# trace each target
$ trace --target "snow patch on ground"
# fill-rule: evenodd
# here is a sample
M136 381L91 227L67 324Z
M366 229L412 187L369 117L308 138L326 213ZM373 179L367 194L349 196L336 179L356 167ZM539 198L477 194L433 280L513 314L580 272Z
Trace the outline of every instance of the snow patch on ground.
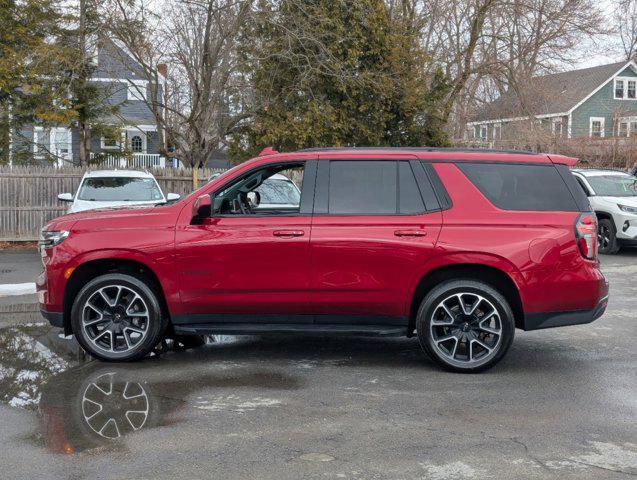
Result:
M18 284L0 284L0 297L9 296L14 296L32 294L36 293L36 287L35 283L20 283Z
M619 444L600 442L589 442L592 448L589 452L558 461L549 461L545 463L549 468L560 469L586 469L594 467L616 471L631 474L637 474L637 445L629 443Z
M458 461L455 462L439 465L428 463L420 463L420 466L426 471L427 475L425 478L433 480L459 480L468 479L466 480L489 478L484 472L480 471L465 463Z
M236 395L229 395L227 396L218 396L208 400L199 400L195 406L198 409L210 411L231 411L239 413L243 413L261 408L277 407L282 403L280 400L263 397L256 397L249 399L243 399Z

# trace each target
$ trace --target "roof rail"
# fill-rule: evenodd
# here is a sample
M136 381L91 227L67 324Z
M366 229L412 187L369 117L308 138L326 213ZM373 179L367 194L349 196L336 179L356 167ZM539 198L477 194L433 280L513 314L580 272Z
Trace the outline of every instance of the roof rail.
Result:
M298 150L302 152L319 152L323 151L327 152L334 151L379 150L415 151L428 152L448 152L471 153L498 153L511 154L538 155L532 151L522 150L514 150L510 149L506 150L494 149L472 148L444 147L323 147L321 148L310 148Z
M624 172L624 173L630 170L630 169L623 168L617 167L599 167L583 165L579 165L573 170L588 170L607 171Z

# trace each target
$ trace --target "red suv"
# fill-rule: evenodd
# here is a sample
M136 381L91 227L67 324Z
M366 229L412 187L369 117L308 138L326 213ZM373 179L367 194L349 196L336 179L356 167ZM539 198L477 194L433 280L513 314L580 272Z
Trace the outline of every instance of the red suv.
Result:
M91 211L62 216L47 224L42 231L41 250L45 269L37 281L42 312L51 323L73 333L82 346L94 356L107 361L134 360L144 357L164 338L219 334L297 333L367 335L417 335L424 350L441 366L458 371L479 371L500 361L512 342L515 328L530 330L592 322L606 310L609 286L599 269L595 217L585 196L567 167L576 161L568 157L531 153L427 149L334 149L279 153L268 148L260 157L238 165L176 204Z

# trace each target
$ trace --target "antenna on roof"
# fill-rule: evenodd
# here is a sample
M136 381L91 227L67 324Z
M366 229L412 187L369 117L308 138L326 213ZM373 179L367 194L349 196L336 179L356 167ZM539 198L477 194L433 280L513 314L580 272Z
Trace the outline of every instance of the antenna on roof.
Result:
M269 155L278 154L279 152L275 149L272 147L266 147L260 152L258 156L265 156Z

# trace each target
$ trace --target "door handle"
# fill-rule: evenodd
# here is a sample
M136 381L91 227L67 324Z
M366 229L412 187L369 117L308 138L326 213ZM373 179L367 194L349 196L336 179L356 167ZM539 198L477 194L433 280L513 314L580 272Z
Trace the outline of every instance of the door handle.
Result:
M281 237L299 237L304 235L304 231L302 230L275 230L273 233L274 236Z
M400 237L408 237L406 236L415 237L423 237L427 235L427 232L423 230L396 230L394 233L395 236Z

